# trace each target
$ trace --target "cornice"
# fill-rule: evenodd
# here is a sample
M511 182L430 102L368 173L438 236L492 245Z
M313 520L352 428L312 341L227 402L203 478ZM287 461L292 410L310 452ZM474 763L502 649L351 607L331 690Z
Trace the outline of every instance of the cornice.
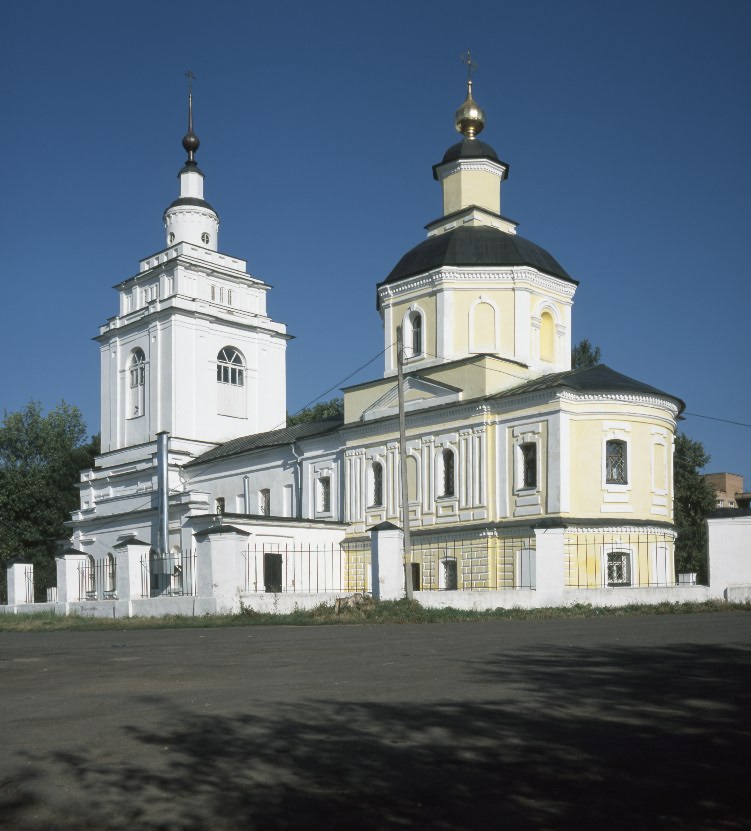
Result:
M479 159L473 160L459 159L436 167L437 176L439 181L464 170L486 172L496 176L502 179L507 170L507 166L492 161L488 159Z
M427 287L436 287L445 282L489 282L506 283L511 288L518 288L523 283L562 295L561 302L570 304L577 287L569 282L544 274L533 268L524 266L503 267L479 270L452 266L443 266L421 274L401 280L396 283L383 285L378 288L378 295L382 304L388 298L398 296Z
M558 390L557 397L563 400L577 402L597 403L624 402L635 404L643 404L661 407L668 410L674 415L678 415L679 409L668 395L664 397L623 393L579 393L568 390Z

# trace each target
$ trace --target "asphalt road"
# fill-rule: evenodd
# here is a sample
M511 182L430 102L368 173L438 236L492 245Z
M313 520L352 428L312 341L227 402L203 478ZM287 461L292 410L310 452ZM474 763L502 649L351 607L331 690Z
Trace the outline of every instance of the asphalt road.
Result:
M751 697L751 614L729 613L532 622L361 627L197 629L113 632L0 633L0 827L27 829L368 829L738 829L751 827L748 795Z

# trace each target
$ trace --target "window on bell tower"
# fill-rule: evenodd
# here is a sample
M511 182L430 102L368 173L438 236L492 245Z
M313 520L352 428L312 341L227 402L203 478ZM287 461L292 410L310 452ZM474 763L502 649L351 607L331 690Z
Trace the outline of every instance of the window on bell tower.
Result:
M226 346L218 352L216 369L218 401L217 405L219 414L241 418L245 418L245 366L243 357L238 350L230 346Z
M128 418L137 418L145 414L145 355L142 349L136 348L131 355L128 371L129 377L129 401Z

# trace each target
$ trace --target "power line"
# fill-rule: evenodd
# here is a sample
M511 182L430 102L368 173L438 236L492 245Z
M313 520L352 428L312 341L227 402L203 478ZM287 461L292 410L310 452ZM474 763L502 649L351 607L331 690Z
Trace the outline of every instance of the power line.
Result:
M716 421L722 422L744 427L751 428L751 424L717 417L688 412L685 410L683 415L688 416L701 418Z

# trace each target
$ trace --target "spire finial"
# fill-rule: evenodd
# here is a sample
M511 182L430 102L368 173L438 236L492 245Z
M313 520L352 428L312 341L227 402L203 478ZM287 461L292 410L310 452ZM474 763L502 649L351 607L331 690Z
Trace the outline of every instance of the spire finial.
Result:
M197 78L189 69L185 74L188 79L188 131L182 140L182 144L188 155L187 163L195 165L195 153L200 146L200 142L193 130L192 99L192 88L193 82Z
M484 113L474 100L472 94L472 74L478 67L472 58L469 48L465 54L460 56L460 60L467 66L467 98L455 114L455 124L457 131L463 134L468 139L474 139L483 130L485 123Z
M472 60L471 52L468 48L466 54L460 56L460 60L467 66L467 76L468 98L472 99L472 73L478 69L477 63Z

